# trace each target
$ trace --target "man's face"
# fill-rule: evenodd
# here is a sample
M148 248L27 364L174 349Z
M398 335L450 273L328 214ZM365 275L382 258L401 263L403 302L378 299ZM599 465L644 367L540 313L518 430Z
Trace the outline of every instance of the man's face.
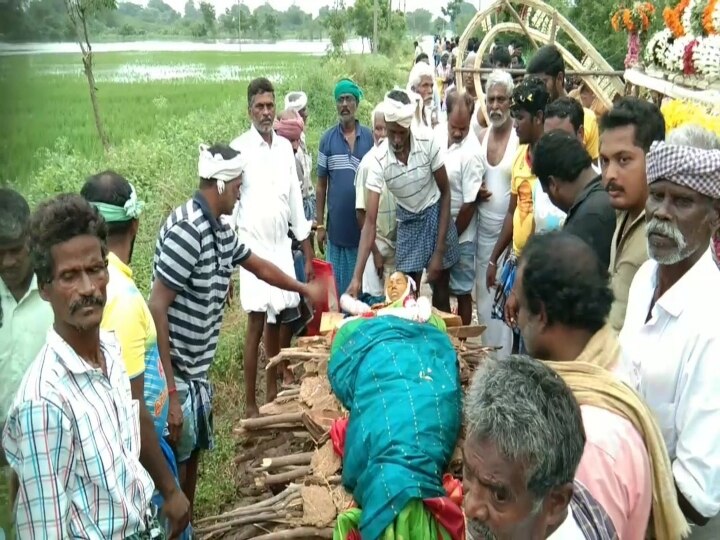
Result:
M386 136L386 125L385 120L383 114L377 113L373 120L373 135L374 141L376 146L379 145Z
M471 95L474 99L477 97L475 86L474 77L472 73L462 73L463 84L467 93Z
M446 56L442 56L441 59L441 63L443 67L446 67L448 62L448 57Z
M448 119L448 126L449 144L460 144L467 136L469 132L471 116L471 112L467 110L464 106L458 106L453 110Z
M564 73L559 73L556 77L546 74L532 74L541 79L545 83L547 90L549 94L549 102L556 100L561 94L563 86L564 80Z
M336 101L337 112L342 122L352 122L355 118L357 107L357 101L354 95L348 94L341 94Z
M42 298L51 304L54 314L56 324L61 323L79 331L85 331L98 327L101 321L106 300L106 288L109 278L106 261L103 255L100 241L96 236L82 235L51 247L51 254L53 262L53 274L50 283L41 284L40 290Z
M500 127L506 123L510 114L510 99L505 86L498 84L494 84L489 89L486 95L486 102L490 124L494 127Z
M589 87L583 86L580 92L580 97L583 107L587 108L591 108L595 99L595 95Z
M432 77L428 76L422 76L419 83L414 89L415 92L421 96L425 105L429 105L432 103L433 95L433 82Z
M234 209L235 205L239 198L240 189L242 181L242 175L230 181L225 183L225 188L222 194L220 194L221 212L222 215L231 215Z
M646 205L646 231L649 256L661 265L673 265L686 259L701 250L704 252L708 247L710 239L718 224L717 206L707 197L687 187L678 185L666 180L659 180L649 186L649 193Z
M389 144L392 151L397 155L409 150L410 138L410 132L409 128L405 128L396 122L386 122L386 131Z
M603 185L609 194L611 203L614 208L620 210L628 210L641 207L645 204L647 197L646 166L644 149L635 144L635 126L630 125L603 131L600 137L600 155Z
M254 96L249 111L253 124L258 132L263 135L267 135L273 132L273 121L275 117L275 112L274 93L266 92Z
M546 117L544 121L544 132L547 133L554 130L560 130L576 137L580 142L584 144L584 130L582 126L576 132L572 123L568 117L563 118L557 117Z
M298 111L299 116L304 120L302 121L306 124L307 123L308 115L307 107L304 107Z
M538 140L542 133L542 115L533 116L530 112L519 109L512 110L512 114L514 121L514 126L519 139L520 144L532 144Z
M0 278L8 288L14 289L27 283L30 274L32 270L26 235L24 235L16 241L0 243Z
M525 483L526 468L521 464L509 462L502 456L493 442L478 442L469 438L464 441L463 452L463 504L468 526L468 537L480 540L513 540L544 539L547 526L544 508L534 512L535 502Z

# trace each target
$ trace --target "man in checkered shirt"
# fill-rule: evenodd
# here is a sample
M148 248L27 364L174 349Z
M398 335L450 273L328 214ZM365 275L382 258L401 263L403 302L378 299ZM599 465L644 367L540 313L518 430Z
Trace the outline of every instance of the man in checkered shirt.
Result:
M40 205L32 217L30 225L30 249L41 297L52 305L54 324L48 334L46 343L26 373L7 416L3 445L7 460L19 478L15 521L17 538L77 538L138 539L163 538L163 533L150 507L154 484L140 462L139 402L132 399L130 384L118 344L113 335L100 331L108 281L107 256L107 225L94 209L80 195L61 195Z

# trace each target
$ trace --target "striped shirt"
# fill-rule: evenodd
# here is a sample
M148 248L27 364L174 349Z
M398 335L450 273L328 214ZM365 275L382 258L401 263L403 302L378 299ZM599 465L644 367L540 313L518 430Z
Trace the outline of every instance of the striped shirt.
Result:
M355 177L361 160L374 146L373 136L371 130L356 121L356 136L352 152L343 131L340 123L325 132L320 140L318 159L318 177L326 177L328 181L327 203L328 209L327 228L330 242L340 247L358 248L360 236L360 230L355 219Z
M214 358L228 290L233 268L247 259L251 251L242 244L230 226L216 219L212 214L202 194L198 192L192 199L172 212L161 229L157 240L153 265L153 279L160 279L163 284L178 293L168 309L170 356L176 374L186 379L207 378L207 372Z
M444 156L440 143L430 129L411 129L410 138L410 150L407 165L400 162L390 147L387 139L381 143L376 152L377 159L373 162L366 181L366 188L381 194L383 187L386 183L389 190L395 197L397 204L406 210L413 213L419 213L436 203L440 198L440 192L433 175L437 171L444 166Z
M145 530L145 516L153 491L153 482L140 463L139 401L132 399L130 384L117 341L111 333L100 332L100 344L106 363L107 375L85 362L54 330L50 330L45 345L25 375L8 415L3 442L8 461L18 476L20 484L17 501L16 530L18 538L85 538L122 539Z

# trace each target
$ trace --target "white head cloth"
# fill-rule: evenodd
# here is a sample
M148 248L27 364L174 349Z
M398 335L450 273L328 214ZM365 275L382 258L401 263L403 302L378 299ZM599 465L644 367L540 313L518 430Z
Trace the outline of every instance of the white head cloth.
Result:
M415 64L411 70L408 78L407 91L413 91L413 88L419 85L423 77L429 77L433 83L434 87L434 70L429 64L423 61L420 61Z
M404 92L410 99L410 104L404 104L389 97L389 92L385 97L382 106L386 122L394 122L405 128L410 128L414 120L421 123L423 111L423 100L418 94L396 88L395 91Z
M299 91L294 91L287 94L285 98L285 110L289 109L298 112L306 107L308 102L308 98L305 92Z
M209 150L209 146L205 144L200 144L199 148L198 175L200 178L208 180L212 179L216 180L219 193L223 193L225 184L239 177L245 169L247 164L243 155L239 154L235 157L226 161L220 153L213 155Z

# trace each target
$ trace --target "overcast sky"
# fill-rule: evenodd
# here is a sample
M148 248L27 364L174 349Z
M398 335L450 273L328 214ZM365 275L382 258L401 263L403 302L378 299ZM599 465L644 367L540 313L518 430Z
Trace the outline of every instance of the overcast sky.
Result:
M268 3L278 10L285 11L290 5L295 4L306 12L311 12L315 17L320 8L326 5L333 5L332 0L268 0ZM407 12L422 8L428 10L437 16L441 15L440 7L446 5L447 2L443 0L393 0L393 6L402 6L404 1ZM237 0L210 0L210 3L214 5L218 14L223 13L227 7L237 3ZM164 0L170 5L181 13L187 0ZM267 0L241 0L242 3L246 5L252 10L265 3ZM346 0L345 5L349 6L353 4L355 0ZM129 0L138 3L147 4L146 0ZM477 5L477 0L469 0L472 4Z

